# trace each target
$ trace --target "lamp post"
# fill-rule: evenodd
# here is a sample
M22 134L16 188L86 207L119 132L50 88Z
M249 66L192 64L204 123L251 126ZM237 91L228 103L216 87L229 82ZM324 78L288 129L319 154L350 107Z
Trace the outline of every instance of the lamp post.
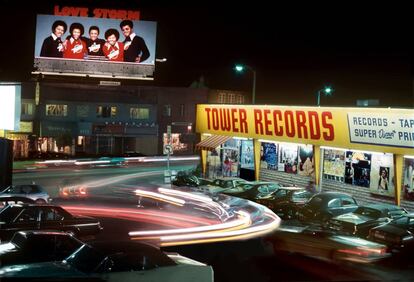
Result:
M256 88L256 71L251 67L247 65L236 64L234 69L237 70L235 71L241 73L245 70L243 69L247 69L251 71L252 71L253 75L253 79L252 96L252 104L255 104Z
M318 90L317 95L317 106L320 106L320 97L322 91L325 95L325 96L329 96L332 95L333 91L334 91L332 87L328 86L326 86L322 89Z

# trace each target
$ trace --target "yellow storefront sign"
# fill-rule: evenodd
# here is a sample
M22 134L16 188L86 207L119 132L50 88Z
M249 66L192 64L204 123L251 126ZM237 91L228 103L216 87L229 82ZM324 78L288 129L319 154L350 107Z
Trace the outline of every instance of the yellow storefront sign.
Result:
M407 155L414 155L414 110L404 109L374 108L341 108L274 106L252 105L213 105L203 104L197 106L197 132L268 140L282 142L289 142L314 145L365 150Z

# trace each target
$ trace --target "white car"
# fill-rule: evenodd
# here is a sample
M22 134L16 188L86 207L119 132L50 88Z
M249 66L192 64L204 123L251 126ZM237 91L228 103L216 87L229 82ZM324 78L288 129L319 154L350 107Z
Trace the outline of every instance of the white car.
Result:
M13 185L8 187L0 193L0 196L13 196L30 198L31 199L37 203L48 203L52 200L49 195L44 189L42 186L35 184L21 184L19 185Z
M7 266L0 269L0 277L13 278L58 279L60 280L75 279L87 280L94 279L103 279L104 281L125 282L134 281L147 282L151 281L180 282L187 281L208 282L212 282L214 278L212 267L199 262L177 254L168 254L153 246L132 241L127 241L123 242L104 242L85 244L64 260L59 262L50 262Z

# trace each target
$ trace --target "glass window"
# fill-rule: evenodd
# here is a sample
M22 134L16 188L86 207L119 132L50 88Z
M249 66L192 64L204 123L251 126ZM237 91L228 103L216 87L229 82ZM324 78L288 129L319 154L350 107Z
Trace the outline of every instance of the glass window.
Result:
M147 108L136 108L132 107L134 108L130 108L130 118L133 119L149 119L149 109Z
M16 220L16 222L30 222L37 221L37 217L38 213L34 208L27 208L20 214Z
M97 107L96 116L99 117L106 118L111 117L115 117L117 113L117 109L116 107L106 106L99 106Z
M63 117L67 116L67 105L57 104L47 104L46 107L46 116L56 116Z
M78 105L77 108L77 116L80 117L88 117L89 113L89 106L87 105Z
M44 208L42 212L42 221L49 221L60 220L64 219L64 216L59 211L54 208Z
M338 199L331 199L333 200L329 201L328 206L330 208L336 208L341 206L341 201Z
M341 205L344 206L356 205L356 203L354 199L350 198L345 198L341 199Z
M33 115L33 111L34 105L32 103L28 103L22 102L21 107L21 114L24 115Z
M170 117L171 115L171 105L167 104L169 105L164 105L163 111L163 115L166 116Z

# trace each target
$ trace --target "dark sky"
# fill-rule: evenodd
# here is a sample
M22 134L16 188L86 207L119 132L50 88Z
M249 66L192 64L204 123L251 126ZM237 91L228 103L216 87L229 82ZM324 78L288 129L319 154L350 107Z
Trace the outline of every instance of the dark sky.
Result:
M195 1L187 3L174 1L59 1L59 5L140 10L142 20L157 21L157 58L167 57L168 62L156 65L154 85L186 87L203 75L209 88L251 91L252 73L235 74L232 68L235 62L246 63L257 70L257 103L312 105L316 102L315 93L325 84L332 84L336 90L333 97L322 98L322 103L328 105L355 105L355 99L380 99L381 106L412 106L414 100L412 86L412 46L413 26L409 8L388 3L382 7L376 2L362 4L345 1L318 2L314 1L284 3L280 1ZM0 79L29 79L33 58L35 13L52 13L55 2L42 0L35 7L9 0L2 0L2 11L7 11L1 22L6 31L1 49ZM24 20L20 21L15 14L23 16Z

